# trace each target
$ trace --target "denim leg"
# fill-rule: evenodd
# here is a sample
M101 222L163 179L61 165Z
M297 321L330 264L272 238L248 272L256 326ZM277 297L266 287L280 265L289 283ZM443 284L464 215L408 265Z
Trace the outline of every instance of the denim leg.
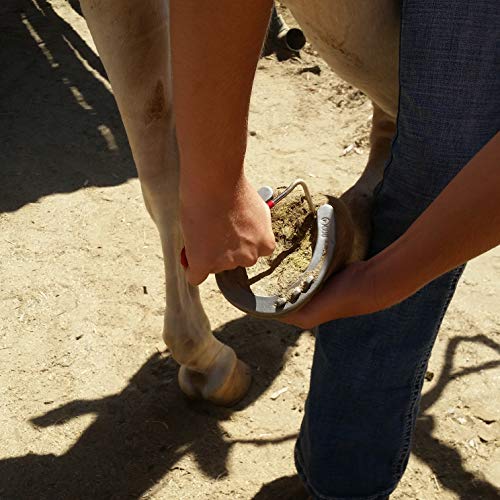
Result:
M437 333L463 268L459 268L440 277L400 304L375 314L334 321L321 326L317 335L310 389L299 439L296 448L297 469L314 498L325 500L385 500L395 488L407 465L425 371ZM442 0L438 1L404 0L402 6L400 57L400 97L397 133L382 184L378 189L373 221L374 229L371 254L375 254L396 240L425 209L467 162L500 129L500 80L499 55L496 45L500 14L499 0Z

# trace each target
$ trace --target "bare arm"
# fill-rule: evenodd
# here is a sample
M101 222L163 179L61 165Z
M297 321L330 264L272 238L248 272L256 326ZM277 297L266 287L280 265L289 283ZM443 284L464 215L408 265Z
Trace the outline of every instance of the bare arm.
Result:
M402 301L434 279L473 258L500 244L500 133L497 133L470 161L405 233L391 245L368 261L354 264L332 278L318 296L302 309L288 316L285 321L307 328L333 319L371 313L391 306Z
M204 280L208 273L243 265L252 265L260 255L270 254L274 244L267 207L247 182L243 170L247 136L247 121L250 97L256 67L269 20L272 0L220 0L216 2L189 0L171 0L171 35L175 116L181 163L181 218L189 263L188 278L194 285Z

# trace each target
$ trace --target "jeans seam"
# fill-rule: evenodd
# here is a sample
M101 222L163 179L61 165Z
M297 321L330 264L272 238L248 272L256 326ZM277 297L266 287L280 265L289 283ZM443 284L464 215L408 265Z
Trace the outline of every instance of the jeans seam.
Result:
M431 348L428 348L423 354L419 362L418 368L413 380L411 396L405 417L405 423L402 442L394 468L392 478L393 482L397 482L401 478L407 457L410 451L413 431L416 419L415 407L419 401L420 391L427 364L427 360L430 355Z
M393 482L399 482L403 474L407 458L410 452L413 432L417 416L415 409L416 404L419 402L425 373L434 343L450 302L454 293L455 288L463 270L463 266L452 271L454 274L453 279L449 281L446 299L443 303L433 337L428 348L424 352L419 362L418 368L413 380L412 396L409 403L405 418L405 430L403 434L403 439L394 468L393 475Z
M393 162L394 158L394 147L399 137L400 125L401 90L401 44L403 24L403 12L405 8L405 4L401 1L400 24L398 51L398 99L396 123L396 131L390 147L390 157L384 168L382 179L374 191L374 200L376 201L383 187L386 174Z

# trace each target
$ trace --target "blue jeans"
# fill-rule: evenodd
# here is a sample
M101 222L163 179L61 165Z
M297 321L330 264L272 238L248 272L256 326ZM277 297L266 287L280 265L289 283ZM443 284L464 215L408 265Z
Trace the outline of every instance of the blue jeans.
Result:
M308 399L295 455L298 472L314 499L345 500L384 500L394 490L404 471L408 460L426 366L439 328L463 268L458 268L437 279L402 303L379 313L331 322L321 326L317 338ZM500 128L500 80L499 55L496 46L500 16L498 0L402 0L400 55L400 96L397 132L382 184L378 188L373 219L374 229L371 254L376 254L397 239L437 196L461 169Z

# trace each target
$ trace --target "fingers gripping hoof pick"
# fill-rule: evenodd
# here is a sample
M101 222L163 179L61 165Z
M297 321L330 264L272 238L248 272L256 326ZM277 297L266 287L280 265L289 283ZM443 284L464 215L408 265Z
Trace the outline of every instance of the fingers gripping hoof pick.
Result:
M317 235L311 259L305 271L278 294L265 296L254 293L250 287L250 281L246 269L241 267L216 274L216 281L225 298L236 307L249 314L261 317L276 318L298 309L307 303L319 290L326 279L330 276L335 252L336 236L334 210L333 205L325 204L316 209L307 186L302 179L297 179L275 198L272 188L265 186L258 191L261 197L271 209L286 197L298 186L302 187L310 211L314 216L317 229Z

